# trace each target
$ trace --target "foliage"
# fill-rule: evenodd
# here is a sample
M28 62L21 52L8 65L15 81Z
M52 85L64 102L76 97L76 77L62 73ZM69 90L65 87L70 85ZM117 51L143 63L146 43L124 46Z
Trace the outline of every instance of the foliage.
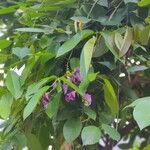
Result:
M5 150L20 150L26 146L31 150L47 150L50 144L56 150L68 148L77 150L78 149L92 150L103 149L109 150L117 145L122 149L149 149L150 104L150 77L150 0L44 0L1 0L0 5L0 33L2 34L0 38L0 56L1 72L0 81L5 84L0 86L0 117L6 121L0 126L0 149ZM136 144L137 137L143 139L140 144ZM129 142L120 143L121 140Z

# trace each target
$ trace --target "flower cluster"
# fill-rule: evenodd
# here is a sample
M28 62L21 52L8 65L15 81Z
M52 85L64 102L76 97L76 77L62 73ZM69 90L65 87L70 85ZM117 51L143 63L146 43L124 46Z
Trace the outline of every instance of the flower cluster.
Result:
M64 83L63 84L63 92L65 97L65 101L70 102L71 102L75 101L78 95L77 92L68 87L68 85ZM79 85L81 83L82 79L80 73L80 68L76 68L71 76L68 77L68 81L69 80L76 85ZM90 106L92 102L92 98L90 94L86 92L85 92L83 96L83 98L85 105L89 106L89 104ZM48 105L50 101L49 94L47 93L46 92L43 96L42 101L43 107L46 108L47 108ZM55 81L52 85L52 90L50 91L53 91L56 87L56 83Z
M47 108L48 105L50 100L49 97L48 93L45 93L43 97L42 102L44 108Z
M72 102L75 101L77 96L77 92L69 88L67 84L64 83L63 86L63 91L65 96L65 100L68 102ZM81 83L82 79L80 73L80 68L76 68L72 75L69 77L68 76L68 80L69 80L73 83L77 85L79 85ZM87 93L84 93L84 97L83 98L85 102L85 104L89 106L90 104L91 106L92 100L91 95Z

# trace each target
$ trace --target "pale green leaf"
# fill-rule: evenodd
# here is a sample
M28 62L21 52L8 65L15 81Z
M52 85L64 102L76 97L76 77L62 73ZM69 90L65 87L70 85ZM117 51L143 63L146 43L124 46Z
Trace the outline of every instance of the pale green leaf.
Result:
M80 120L81 119L70 118L72 119L67 120L64 125L63 130L64 138L65 138L67 142L72 143L80 134L82 128L82 124Z
M23 90L22 92L19 76L13 71L9 71L7 74L6 81L5 81L7 88L11 93L14 97L16 99L20 98L22 94Z
M88 127L84 127L82 131L81 136L83 144L84 145L92 145L98 143L101 137L101 132L99 128L95 126L86 126Z
M80 61L80 65L81 75L83 78L84 79L85 79L88 73L90 67L92 56L94 50L94 46L96 41L96 38L94 37L90 39L89 39L84 46L82 52L81 51Z
M88 37L94 33L92 30L83 30L83 31L76 34L71 38L64 43L58 50L57 56L55 57L58 57L65 54L66 53L72 50L79 42Z
M136 121L140 129L141 130L146 127L150 125L150 97L144 97L146 98L142 98L142 101L140 98L137 102L136 100L136 103L133 113L134 118Z
M19 47L16 47L12 49L12 53L16 55L19 59L23 59L25 57L29 54L29 49L26 47L21 47L23 48Z
M8 93L4 95L0 98L0 115L3 119L7 119L9 117L11 110L11 106L13 102L13 98L12 95L11 95Z

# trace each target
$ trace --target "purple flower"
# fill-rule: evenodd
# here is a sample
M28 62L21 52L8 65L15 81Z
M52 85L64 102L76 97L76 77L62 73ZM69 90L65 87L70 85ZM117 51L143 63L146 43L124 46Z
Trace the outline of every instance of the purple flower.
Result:
M42 103L45 109L46 108L47 108L48 105L50 100L48 94L49 93L45 93L42 99Z
M64 94L66 94L68 90L68 85L64 83L63 86L63 90Z
M77 84L81 82L82 80L80 73L80 68L78 68L80 67L76 68L73 74L70 78L71 81L75 84Z
M76 97L76 91L71 91L73 92L70 92L66 94L65 95L65 100L68 102L74 101Z
M92 98L90 94L86 93L84 94L85 104L89 106L89 104L90 106L92 102Z

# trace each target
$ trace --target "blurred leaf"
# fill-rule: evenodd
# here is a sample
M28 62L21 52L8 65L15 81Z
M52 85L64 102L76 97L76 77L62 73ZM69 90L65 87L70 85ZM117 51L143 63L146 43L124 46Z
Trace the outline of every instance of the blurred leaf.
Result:
M16 47L12 49L12 53L16 55L19 59L23 59L25 57L29 54L29 49L26 47L20 48L22 47Z
M80 62L80 67L81 75L83 78L84 79L85 79L88 73L90 66L91 61L94 48L95 42L96 42L96 38L94 37L90 39L89 39L84 46L82 52L81 51Z
M13 102L13 98L12 95L11 95L8 93L4 95L0 98L0 115L3 119L7 119L9 117L11 110L11 106Z
M42 148L39 141L35 135L30 133L29 133L26 135L27 139L27 146L29 149L30 150L42 150Z
M72 143L80 134L82 128L82 124L80 120L81 119L70 118L72 119L67 120L64 125L63 130L64 138L65 138L67 142Z
M97 4L102 5L100 6L108 7L108 0L98 0ZM97 0L95 0L95 1L96 1Z
M140 71L143 71L149 68L143 65L135 65L137 66L133 66L129 68L128 67L128 72L133 73Z
M57 57L58 57L65 54L66 53L72 50L79 42L88 37L94 33L92 30L83 30L83 31L76 34L70 39L65 42L58 50Z
M95 126L86 126L88 127L84 127L82 131L81 136L83 144L84 145L91 145L95 144L99 142L101 136L101 132L99 128Z
M8 40L2 39L0 41L0 49L3 49L8 47L8 45L9 47L12 42Z
M59 104L61 99L61 93L57 93L50 101L46 110L46 113L50 119L55 115L56 115L59 108Z
M32 32L35 33L33 32L38 33L45 33L47 31L45 29L37 28L19 28L14 30L17 30L15 31L26 32Z
M75 69L75 68L79 67L80 63L80 62L79 58L72 58L70 61L70 63L71 69Z
M150 1L148 0L141 0L142 1L138 2L138 5L142 7L150 5Z
M138 3L138 0L124 0L125 4L130 3Z
M2 15L12 13L16 11L16 10L19 6L18 5L14 5L14 6L7 7L5 8L1 8L0 11L0 15Z
M19 76L13 71L9 71L7 74L6 81L5 82L8 89L14 97L16 99L20 98L22 94L23 90L22 92Z

